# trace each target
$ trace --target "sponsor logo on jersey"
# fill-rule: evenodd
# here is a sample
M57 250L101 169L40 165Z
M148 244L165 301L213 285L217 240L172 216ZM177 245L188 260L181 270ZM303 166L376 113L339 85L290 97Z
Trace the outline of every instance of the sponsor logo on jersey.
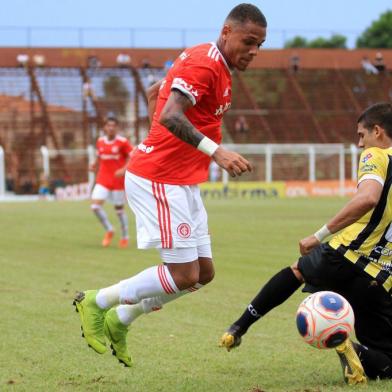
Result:
M191 228L189 224L185 223L181 223L177 228L177 231L178 235L182 238L189 238L189 237L191 233Z
M365 164L361 166L360 171L364 173L369 172L371 172L377 169L377 166L374 164L365 163Z
M113 154L117 154L119 151L119 147L117 146L113 146L112 149L111 148Z
M154 150L154 146L146 146L146 145L142 143L140 144L139 144L137 148L141 151L148 154L152 152Z
M199 96L198 95L198 91L195 89L193 89L193 85L188 84L186 81L181 78L174 78L172 85L179 85L189 92L195 97Z
M372 249L374 250L371 250L378 254L381 254L383 256L392 256L392 249L387 248L379 245Z
M216 109L215 114L217 116L223 115L223 113L227 111L230 107L231 106L231 102L226 102L225 106L224 104L223 106L222 104Z
M363 158L362 159L362 163L366 163L371 157L372 159L372 154L370 152Z

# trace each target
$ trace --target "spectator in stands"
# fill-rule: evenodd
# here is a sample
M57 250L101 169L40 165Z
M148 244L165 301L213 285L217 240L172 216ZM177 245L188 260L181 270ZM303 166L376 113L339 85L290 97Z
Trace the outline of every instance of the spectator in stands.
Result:
M34 186L32 181L30 177L26 175L25 177L24 175L20 181L20 192L23 194L33 194Z
M87 59L87 66L92 69L94 70L100 67L101 66L101 62L99 58L98 57L93 55L94 56L89 56Z
M235 129L237 133L247 133L249 130L249 126L247 122L245 117L242 115L238 117L235 123Z
M130 66L132 62L132 61L131 57L127 54L121 53L117 56L116 60L117 64L121 67L125 68Z
M383 56L381 52L377 52L375 58L374 65L375 67L378 71L380 73L384 72L386 70L386 66L385 65Z
M149 59L145 58L142 61L142 68L147 69L149 69L151 66Z
M364 56L362 59L361 63L362 67L366 73L367 74L378 74L379 72L377 68L371 63L367 56Z
M50 195L49 181L48 177L44 174L42 173L40 177L38 195L39 193L40 198L46 199L46 196Z
M95 94L90 79L88 79L83 83L82 90L84 99L86 99L89 97L90 97L94 100L96 99Z
M295 74L299 71L300 65L300 58L298 54L296 53L294 53L290 58L290 70Z

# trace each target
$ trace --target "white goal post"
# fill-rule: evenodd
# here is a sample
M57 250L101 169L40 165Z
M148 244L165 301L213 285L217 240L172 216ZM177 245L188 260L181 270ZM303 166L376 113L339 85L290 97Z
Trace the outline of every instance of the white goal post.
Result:
M268 183L278 180L273 177L274 157L279 154L283 154L287 156L297 156L301 155L307 158L307 181L312 182L317 181L317 162L316 158L321 157L336 156L338 160L338 179L342 187L344 186L345 176L345 156L351 156L351 180L356 181L358 165L358 157L360 150L353 144L349 146L342 144L222 144L228 150L237 152L246 156L259 156L263 158L264 162L264 181ZM95 147L91 145L84 149L72 149L50 150L46 146L42 146L40 150L42 157L43 172L49 179L51 170L50 163L50 159L55 157L59 154L70 157L73 156L87 156L89 165L95 160ZM224 184L228 184L229 180L228 172L222 170L222 180ZM88 172L88 181L91 186L94 182L94 172ZM1 158L0 160L0 180L1 178Z
M274 180L272 175L273 163L273 158L275 154L297 155L299 154L308 156L308 181L313 182L317 180L316 175L316 156L336 154L339 158L339 180L342 184L345 180L345 154L351 154L351 179L355 181L357 176L358 160L359 149L353 144L347 149L343 144L224 144L223 146L229 150L237 152L246 155L262 155L265 159L265 182L271 182ZM229 180L229 175L223 171L223 180L226 184Z

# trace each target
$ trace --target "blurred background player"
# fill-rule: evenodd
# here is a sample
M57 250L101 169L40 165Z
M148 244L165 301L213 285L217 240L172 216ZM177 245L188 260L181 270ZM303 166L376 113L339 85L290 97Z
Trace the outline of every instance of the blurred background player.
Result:
M384 378L392 378L392 229L392 103L380 103L370 107L362 113L358 120L358 147L363 148L358 169L358 182L357 193L328 223L315 233L301 240L299 244L302 257L290 267L285 268L271 278L247 307L241 317L231 325L221 339L221 345L229 350L239 345L242 337L251 325L272 309L285 301L305 282L304 291L314 292L326 290L337 292L347 299L354 310L356 336L361 344L352 342L348 339L336 348L343 368L345 382L352 384L366 383L366 376L371 379ZM333 233L337 233L328 243L320 242Z
M159 250L163 264L149 268L130 278L100 290L91 290L78 294L74 302L80 314L85 338L90 346L100 354L106 351L106 335L117 358L127 366L132 365L126 342L128 327L139 315L159 309L166 303L201 288L214 278L214 270L207 216L197 184L208 180L208 170L211 158L234 177L251 170L249 162L237 153L229 151L220 146L222 116L231 106L231 74L234 69L244 71L256 56L265 39L267 22L260 10L252 4L240 4L231 11L224 22L217 43L202 44L186 50L179 56L160 85L155 85L156 107L149 136L138 147L127 168L125 184L128 201L136 216L138 248L155 248ZM154 93L148 93L150 99L154 97Z
M128 221L126 213L124 209L125 196L124 189L124 176L127 164L129 160L130 154L133 148L129 141L124 137L118 135L118 122L116 118L112 117L108 117L105 122L104 127L104 131L105 135L99 138L96 143L96 152L97 158L95 162L91 165L90 170L96 172L96 183L93 189L91 197L91 208L106 231L101 245L105 247L109 246L114 235L114 229L103 207L105 200L109 199L113 204L121 226L121 237L119 244L119 248L127 248L129 239L128 234Z

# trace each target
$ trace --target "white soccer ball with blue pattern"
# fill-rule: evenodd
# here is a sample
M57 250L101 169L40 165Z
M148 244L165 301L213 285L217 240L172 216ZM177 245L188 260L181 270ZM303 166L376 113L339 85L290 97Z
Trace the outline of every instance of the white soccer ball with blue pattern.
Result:
M296 322L299 333L307 343L319 349L333 348L345 341L354 329L354 314L350 303L342 296L334 292L328 291L321 291L308 296L299 306L296 316Z

